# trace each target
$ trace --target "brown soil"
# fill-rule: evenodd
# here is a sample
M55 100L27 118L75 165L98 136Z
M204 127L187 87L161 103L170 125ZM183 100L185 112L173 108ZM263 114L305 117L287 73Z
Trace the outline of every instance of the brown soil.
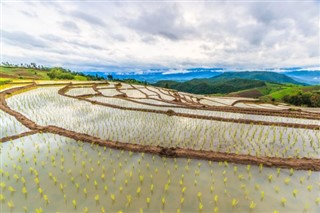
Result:
M35 87L35 85L29 85L24 87L14 88L8 90L0 93L0 109L15 117L20 122L28 128L32 130L32 133L39 132L56 134L74 139L74 140L93 143L111 148L131 151L136 152L142 152L160 155L170 157L192 158L197 159L202 159L216 161L226 161L241 164L253 164L258 165L262 164L268 167L291 168L299 170L307 170L320 171L320 159L300 158L302 159L290 158L264 157L259 157L247 155L243 155L228 153L224 153L211 151L195 150L180 148L169 148L165 147L134 144L112 141L108 141L82 133L79 133L54 126L42 126L38 125L20 113L9 108L5 99L6 94L11 94L30 88ZM59 94L68 89L68 87L64 87L59 92ZM32 134L30 133L23 133L26 134Z
M15 135L2 138L0 138L0 142L5 142L17 139L23 137L35 134L39 132L38 130L33 130L26 132Z
M237 93L232 96L240 97L255 98L259 97L263 95L259 90L255 89L251 90L250 90Z
M130 83L131 88L132 86L134 90L135 89L139 91L140 93L144 94L146 98L149 98L148 94L147 94L138 88L131 84Z

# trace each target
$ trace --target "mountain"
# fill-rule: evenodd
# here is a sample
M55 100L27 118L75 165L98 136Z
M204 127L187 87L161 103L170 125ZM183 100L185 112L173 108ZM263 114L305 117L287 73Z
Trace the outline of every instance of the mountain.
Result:
M223 94L245 90L260 88L266 88L267 84L266 82L272 82L272 85L279 85L279 88L285 85L306 85L295 80L283 74L274 72L258 71L253 71L251 72L226 72L216 76L209 78L203 78L190 80L185 82L169 81L160 81L155 84L155 86L171 88L180 91L188 92L198 94L212 94L223 93ZM254 95L258 96L256 91ZM272 87L275 88L275 86Z
M259 80L264 81L277 83L286 84L291 83L289 84L307 85L304 83L302 83L295 80L291 78L284 74L274 72L260 71L248 71L244 72L226 72L212 78L217 80L226 79L232 79L237 78L246 79Z
M197 94L207 94L228 93L248 89L266 86L265 82L257 80L235 78L237 79L220 79L209 78L205 79L194 79L189 81L183 82L170 81L166 80L164 81L160 81L154 84L154 86L163 87L174 89L180 91L192 93Z
M297 81L302 82L313 85L320 85L320 71L291 71L289 72L284 72L284 74L292 78Z
M210 78L221 74L222 72L221 71L216 69L216 70L210 69L212 70L196 68L192 68L185 70L181 71L177 70L162 70L155 72L141 72L143 73L135 72L120 73L118 72L92 72L88 71L82 72L87 75L98 76L99 76L107 78L107 75L110 74L112 75L114 79L122 79L120 80L129 79L135 79L141 81L146 81L149 83L156 83L157 81L164 80L171 80L181 82L191 80L195 78Z
M302 79L304 75L302 73L301 75L295 74L294 79L285 75L285 74L273 72L264 71L236 72L225 72L220 68L190 68L185 70L173 69L156 69L147 71L135 72L94 72L88 71L82 72L87 75L98 76L106 78L110 73L114 79L118 79L122 80L127 79L135 79L141 81L146 81L149 83L155 83L162 80L170 80L179 82L183 82L195 79L211 78L224 79L241 78L246 79L259 80L278 83L287 83L304 85L307 83L313 84L309 81L307 82ZM313 76L314 80L316 80L316 76Z

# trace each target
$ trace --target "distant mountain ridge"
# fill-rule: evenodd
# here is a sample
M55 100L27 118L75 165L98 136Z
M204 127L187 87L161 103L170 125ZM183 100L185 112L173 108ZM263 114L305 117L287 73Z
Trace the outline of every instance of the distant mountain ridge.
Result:
M292 71L288 72L284 72L284 74L292 78L297 81L302 82L303 82L314 85L320 85L320 71Z
M235 78L248 79L265 81L270 82L278 83L282 83L286 84L288 83L302 85L307 85L304 83L299 82L284 74L274 72L262 71L246 71L244 72L227 72L223 73L220 75L213 77L213 79L230 79Z
M224 93L228 93L237 91L242 90L266 86L265 82L257 80L247 79L221 79L219 80L211 78L206 79L195 79L188 81L184 82L168 81L169 80L160 81L153 85L160 87L164 87L174 89L180 91L192 93L197 94L209 94Z
M95 75L107 78L107 75L110 74L116 79L135 79L141 81L146 81L149 83L155 83L160 80L172 80L180 82L191 80L195 78L209 78L215 76L220 75L222 72L218 70L217 71L213 70L195 69L190 69L185 72L181 72L171 73L167 71L161 72L141 73L141 74L133 72L125 73L107 73L109 74L102 72L83 72L84 74L91 75Z
M158 69L146 71L136 72L105 72L83 71L84 74L96 76L100 76L106 78L110 73L114 79L135 79L141 81L146 81L149 83L155 83L161 80L171 80L179 82L190 81L188 80L203 78L209 78L213 77L218 76L226 78L242 78L267 81L281 83L306 84L319 84L318 80L320 79L320 71L288 71L284 72L262 71L228 71L221 68L190 68L181 70L177 69Z
M198 94L215 94L220 93L224 94L249 89L262 87L266 86L266 82L271 82L279 84L288 84L305 85L305 84L298 82L287 76L283 74L279 73L271 72L254 71L250 72L226 72L214 77L209 78L205 78L193 79L188 81L182 82L173 81L169 80L159 81L153 85L163 87L174 89L179 91L188 92Z

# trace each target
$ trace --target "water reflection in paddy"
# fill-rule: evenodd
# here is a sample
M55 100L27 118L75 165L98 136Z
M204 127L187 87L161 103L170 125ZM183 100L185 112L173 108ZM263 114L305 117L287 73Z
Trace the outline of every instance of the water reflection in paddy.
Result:
M259 166L250 166L211 162L200 160L177 159L163 158L153 155L114 150L89 144L50 134L40 134L26 137L1 144L2 169L1 173L2 201L2 212L9 212L12 205L12 212L34 212L41 209L45 212L66 212L77 211L100 212L104 210L108 212L137 212L141 209L145 212L198 212L201 208L203 212L265 212L301 212L305 210L309 212L319 212L319 176L319 172L293 171L282 169L278 172L276 168L264 168L260 171ZM24 185L27 193L23 193Z

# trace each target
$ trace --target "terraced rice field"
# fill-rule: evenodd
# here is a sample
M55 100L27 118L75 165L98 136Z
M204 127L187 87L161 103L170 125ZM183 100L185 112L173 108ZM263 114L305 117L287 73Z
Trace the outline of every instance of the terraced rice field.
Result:
M92 82L84 85L66 84L57 85L33 83L0 91L0 110L1 122L0 147L2 166L0 171L1 179L1 212L254 212L320 212L320 122L320 112L304 110L292 111L282 106L255 103L246 99L198 96L149 86L133 85L114 82Z

